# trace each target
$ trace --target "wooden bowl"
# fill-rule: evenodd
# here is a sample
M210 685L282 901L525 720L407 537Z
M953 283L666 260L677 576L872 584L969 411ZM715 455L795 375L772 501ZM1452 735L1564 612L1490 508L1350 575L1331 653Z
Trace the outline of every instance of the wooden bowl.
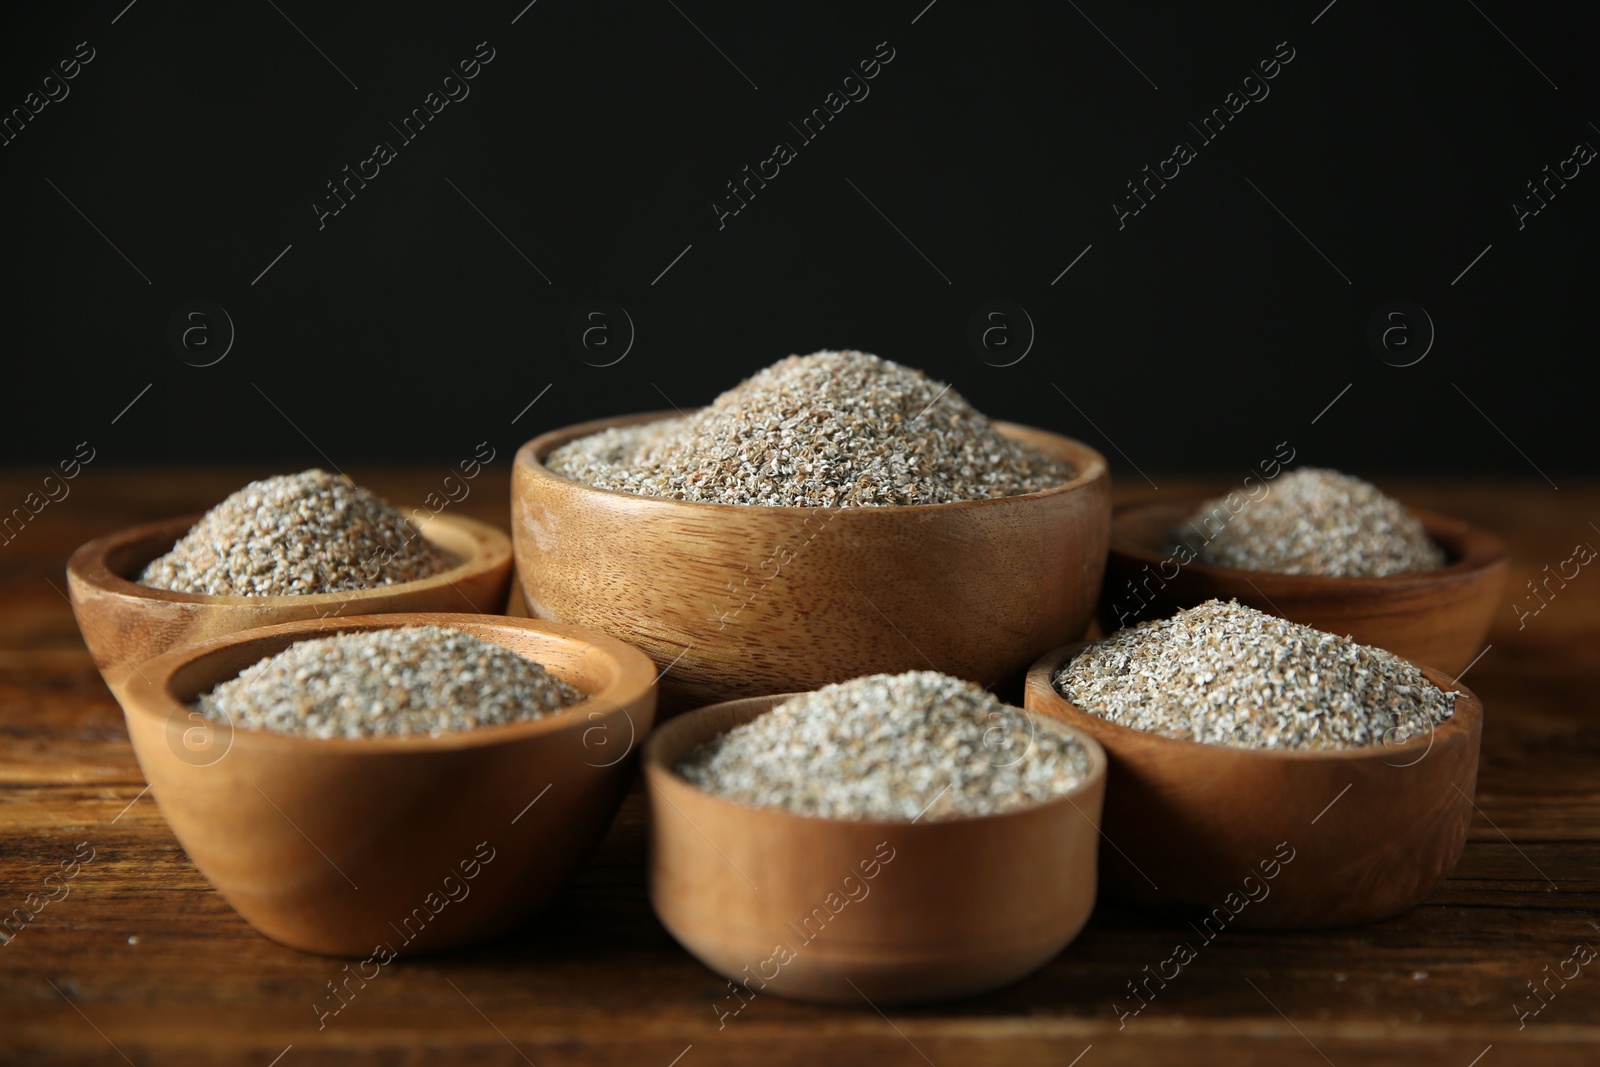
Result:
M644 648L665 672L661 682L664 714L735 697L814 688L870 673L934 669L989 686L1020 679L1039 653L1082 636L1094 610L1104 566L1110 518L1110 481L1104 457L1078 442L1039 430L995 422L1001 433L1072 464L1077 476L1060 487L1010 498L928 505L817 509L692 503L595 488L553 474L542 463L551 450L582 436L666 417L659 413L586 423L545 434L522 446L514 466L512 521L517 563L530 613L621 637Z
M1496 535L1449 517L1412 509L1430 537L1446 552L1447 565L1437 570L1376 577L1340 577L1280 574L1209 565L1195 560L1181 566L1173 555L1171 533L1208 498L1197 497L1189 500L1135 504L1117 509L1113 523L1108 564L1099 617L1105 633L1141 621L1168 616L1212 598L1229 600L1387 650L1413 662L1431 664L1452 675L1463 671L1482 649L1495 611L1500 605L1508 567L1506 546Z
M1430 734L1401 742L1338 750L1261 750L1172 739L1115 724L1073 705L1052 687L1058 669L1086 646L1081 643L1042 656L1027 676L1026 708L1063 721L1096 738L1108 753L1109 771L1101 869L1106 893L1144 908L1196 916L1208 941L1220 927L1305 928L1363 923L1401 913L1428 896L1458 862L1471 820L1483 710L1476 695L1435 669L1421 668L1433 684L1459 692L1453 715Z
M67 569L69 593L79 628L95 662L114 694L145 661L178 646L262 626L304 619L398 612L447 611L500 612L506 602L512 566L511 540L498 529L462 516L436 515L418 522L422 535L460 562L453 568L435 576L371 589L322 594L266 596L219 596L170 591L139 585L136 579L146 565L167 552L201 517L192 515L129 528L85 543L70 556Z
M1047 962L1076 936L1093 908L1098 825L1105 785L1105 753L1082 731L1072 731L1089 753L1086 779L1061 797L996 815L928 821L859 821L821 818L743 805L706 793L675 773L676 764L696 745L768 711L788 694L731 701L684 714L660 727L645 745L644 771L651 802L649 879L652 905L669 932L704 964L740 985L718 1008L719 1019L755 994L855 1005L927 1001L974 994L1012 983ZM1039 729L1062 728L1036 719Z
M121 697L134 750L160 810L196 866L235 909L263 935L295 948L330 955L367 957L380 945L405 955L438 951L489 938L522 922L559 892L587 859L613 819L632 775L633 761L625 757L653 724L655 669L641 652L613 639L560 624L465 614L399 613L286 623L226 636L161 655L128 679ZM424 738L321 739L239 728L205 719L189 704L195 697L261 659L309 637L425 624L455 628L532 658L587 694L589 700L536 720Z

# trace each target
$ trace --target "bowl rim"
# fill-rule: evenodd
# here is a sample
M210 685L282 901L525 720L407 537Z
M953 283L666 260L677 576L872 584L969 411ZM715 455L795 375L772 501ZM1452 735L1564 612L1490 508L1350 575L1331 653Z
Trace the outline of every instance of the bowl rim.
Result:
M1336 748L1262 748L1203 742L1140 730L1098 716L1065 698L1053 685L1054 674L1066 663L1096 641L1079 641L1054 649L1039 658L1026 674L1025 699L1038 693L1048 701L1043 708L1029 710L1076 726L1080 718L1116 740L1171 747L1172 752L1185 758L1226 756L1230 758L1268 762L1361 762L1411 753L1420 746L1418 734L1392 746L1382 743ZM1413 663L1433 685L1458 695L1451 717L1429 731L1423 754L1409 763L1390 763L1399 769L1424 760L1436 743L1447 742L1481 729L1483 714L1482 701L1472 690L1434 668ZM1092 727L1080 726L1087 733Z
M150 587L116 573L107 564L108 555L132 543L173 531L172 541L154 559L170 548L206 514L196 513L133 525L95 538L78 547L68 559L67 573L90 588L134 599L168 603L253 608L277 607L286 604L310 607L322 607L377 599L453 585L464 578L492 571L512 559L511 537L496 526L466 516L437 513L416 521L423 537L453 556L457 554L429 532L440 525L467 535L472 552L446 571L410 581L354 590L325 593L260 595L200 594Z
M564 731L584 723L600 723L590 716L622 710L626 714L656 691L656 666L641 650L620 640L567 623L517 617L469 613L399 612L379 614L305 619L237 631L202 642L180 646L144 663L142 674L131 681L122 704L126 714L159 726L194 711L194 706L174 692L173 677L180 670L243 645L273 643L286 636L294 638L284 648L306 638L425 625L457 629L515 630L536 635L549 643L571 643L599 651L613 671L610 682L584 700L535 719L428 735L323 738L227 724L231 737L247 736L253 746L280 754L319 752L354 757L457 751L515 742ZM649 732L654 716L653 706L644 723L634 725L635 735Z
M1070 804L1086 819L1090 818L1076 802L1094 791L1104 789L1110 764L1106 750L1092 734L1074 724L1013 705L1006 705L1047 728L1067 733L1084 748L1089 760L1088 770L1079 781L1063 793L1003 811L920 821L921 815L911 819L854 819L805 814L777 806L761 807L738 802L703 789L683 777L662 757L662 749L712 714L732 710L741 713L765 703L745 723L806 692L793 692L741 698L707 705L676 715L653 730L644 745L640 766L648 790L666 787L739 817L780 820L795 826L826 826L849 830L927 833L955 826L968 826L1033 815Z
M1296 574L1239 568L1205 563L1196 558L1182 565L1180 569L1236 583L1269 582L1275 588L1290 584L1301 589L1334 592L1377 592L1431 585L1457 576L1481 574L1508 563L1508 546L1498 534L1449 515L1407 506L1404 511L1420 521L1431 541L1450 552L1441 535L1462 546L1459 557L1433 570L1401 572L1380 576L1347 576ZM1131 538L1126 528L1133 518L1160 511L1172 511L1177 519L1217 497L1210 493L1172 499L1144 500L1121 504L1113 508L1108 552L1141 564L1160 564L1174 558L1171 552Z
M1019 441L1028 436L1046 437L1057 450L1071 454L1074 476L1070 480L1043 490L1008 496L912 505L798 505L732 504L704 501L690 501L598 487L557 474L546 466L543 460L557 447L608 429L628 427L690 415L701 408L687 410L651 411L591 420L544 432L521 445L514 456L513 470L525 469L538 478L547 478L583 492L637 502L644 506L667 506L679 508L733 509L743 513L764 513L788 515L805 512L917 514L966 508L979 508L1059 496L1109 480L1109 467L1102 453L1079 440L1044 429L992 418L988 424L1012 441ZM520 496L513 487L514 499Z

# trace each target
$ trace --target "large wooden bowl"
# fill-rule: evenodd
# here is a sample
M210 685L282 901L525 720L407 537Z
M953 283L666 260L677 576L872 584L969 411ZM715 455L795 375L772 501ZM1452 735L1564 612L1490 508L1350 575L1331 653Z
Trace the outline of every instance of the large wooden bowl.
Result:
M1422 668L1431 683L1458 692L1453 715L1426 737L1341 750L1262 750L1173 739L1121 726L1078 708L1053 688L1052 677L1084 644L1056 650L1040 659L1027 676L1026 708L1065 722L1098 739L1108 755L1109 767L1101 867L1106 894L1148 909L1190 915L1207 940L1223 927L1304 928L1362 923L1402 913L1429 895L1457 863L1471 822L1483 711L1477 696L1438 671Z
M1110 481L1104 457L1085 445L1044 431L995 422L1001 433L1070 463L1077 475L1061 487L1009 498L930 505L814 509L691 503L595 488L552 474L542 462L552 450L581 436L665 417L660 413L581 424L540 436L520 449L514 467L512 521L517 564L530 613L612 634L642 647L662 668L663 713L741 696L809 689L866 674L931 668L988 686L1020 681L1028 665L1044 650L1081 637L1093 614L1104 566L1110 518Z
M176 592L139 585L136 579L146 565L167 552L201 517L191 515L128 528L83 544L69 559L66 577L78 626L95 662L113 693L147 660L178 646L258 627L297 620L396 612L501 612L506 602L512 567L511 539L498 529L462 516L438 515L417 522L423 536L456 559L458 565L436 576L364 590L319 594L268 596L219 596Z
M124 685L122 700L134 750L160 810L196 866L239 914L265 936L300 950L365 958L381 945L400 955L432 952L482 940L515 926L546 904L575 874L608 829L632 775L634 743L653 725L655 668L641 652L613 639L560 624L465 614L401 613L280 624L178 649L149 662ZM424 623L455 628L532 658L589 696L583 703L531 721L425 738L320 739L233 727L204 718L190 706L196 695L301 639Z
M1410 511L1447 555L1447 565L1437 570L1376 577L1340 577L1280 574L1209 565L1196 561L1180 565L1173 553L1172 531L1194 513L1207 497L1173 502L1150 502L1118 508L1113 520L1110 553L1098 618L1107 633L1136 622L1165 617L1213 598L1229 600L1390 651L1413 662L1431 664L1452 675L1462 671L1481 651L1495 611L1501 607L1508 566L1507 548L1496 535L1450 517L1417 510Z
M738 700L693 711L662 725L645 745L644 768L651 803L649 876L652 905L669 932L704 964L742 986L714 1008L721 1019L754 994L858 1005L927 1001L974 994L1011 983L1044 964L1070 942L1086 922L1095 901L1097 833L1105 784L1105 755L1091 738L1071 730L1089 752L1090 773L1068 793L1028 807L995 815L941 820L858 821L820 818L746 806L704 792L677 774L674 768L694 746L767 711L787 695ZM1039 730L1064 727L1032 719Z

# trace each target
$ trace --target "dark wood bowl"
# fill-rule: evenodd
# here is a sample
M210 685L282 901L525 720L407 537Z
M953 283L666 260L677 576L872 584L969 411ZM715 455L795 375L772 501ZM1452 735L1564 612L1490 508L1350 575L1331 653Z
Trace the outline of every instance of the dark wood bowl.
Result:
M394 613L385 615L304 620L236 633L162 654L128 679L120 696L139 766L168 825L207 880L259 932L294 949L363 958L382 946L407 957L482 941L516 926L551 900L581 868L613 820L636 766L635 740L645 737L653 723L656 669L642 653L624 643L562 624L472 614ZM457 629L535 660L588 696L586 701L533 720L429 736L324 739L240 728L207 719L192 708L192 699L244 668L303 639L412 625L436 625Z
M1209 497L1142 503L1118 508L1113 518L1108 565L1100 602L1099 619L1104 632L1172 614L1210 599L1235 600L1247 606L1386 650L1413 662L1432 665L1453 676L1466 668L1483 647L1494 611L1501 606L1508 567L1507 548L1498 536L1453 518L1412 509L1430 537L1446 552L1447 564L1438 570L1373 577L1289 575L1216 566L1194 561L1182 565L1174 555L1171 533Z
M1454 867L1462 852L1471 818L1482 725L1482 705L1474 694L1435 669L1420 668L1433 684L1459 692L1453 715L1426 736L1357 748L1306 750L1256 749L1174 739L1112 723L1069 702L1051 684L1056 671L1087 645L1080 643L1048 653L1028 674L1025 707L1066 722L1102 743L1109 763L1101 856L1102 887L1108 895L1147 909L1182 914L1200 922L1201 936L1220 927L1305 928L1364 923L1404 912L1430 894Z
M422 535L456 560L456 565L442 573L408 582L334 593L266 596L230 596L187 593L142 586L136 579L146 565L167 552L202 516L191 515L136 526L97 538L79 547L68 560L67 577L70 598L81 633L101 674L114 695L143 662L178 646L258 627L298 620L398 612L500 612L504 607L511 578L512 556L510 539L499 529L463 516L435 515L417 522Z
M1045 431L996 422L997 431L1072 465L1075 477L1047 490L1011 497L926 505L818 509L689 502L602 489L558 476L543 464L550 451L583 436L665 417L659 413L585 423L544 434L523 446L514 461L512 527L517 567L530 615L573 623L638 644L662 667L663 715L737 697L811 689L867 674L933 668L987 686L1021 682L1029 664L1047 649L1084 636L1098 600L1110 521L1110 480L1104 457L1083 444Z
M727 702L686 713L660 726L646 744L643 765L651 803L649 879L652 904L669 933L707 966L744 987L744 996L767 993L801 1000L858 1005L930 1001L974 994L1016 982L1060 952L1080 931L1095 904L1097 833L1105 784L1105 754L1086 731L1070 730L1089 752L1089 773L1070 791L1027 807L991 815L923 821L829 819L743 805L705 792L676 773L675 767L694 746L756 717L787 698L782 694ZM1034 719L1037 729L1071 729ZM743 1002L728 993L729 1012Z

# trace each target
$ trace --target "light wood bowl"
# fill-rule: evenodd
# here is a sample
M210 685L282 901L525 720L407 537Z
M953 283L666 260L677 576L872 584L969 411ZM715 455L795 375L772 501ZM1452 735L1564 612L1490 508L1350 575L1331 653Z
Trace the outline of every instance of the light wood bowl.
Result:
M1429 735L1359 748L1336 750L1259 750L1168 738L1115 724L1071 704L1053 688L1052 677L1086 645L1081 642L1042 657L1028 675L1025 704L1032 711L1064 721L1099 740L1109 757L1108 790L1101 857L1102 887L1110 896L1144 908L1193 916L1211 936L1224 925L1254 928L1308 928L1363 923L1402 913L1429 895L1456 866L1472 819L1483 709L1476 695L1437 670L1421 668L1434 685L1459 692L1453 715ZM1262 877L1284 853L1293 853L1269 881ZM1262 894L1262 899L1235 908L1228 898Z
M146 565L167 552L202 516L191 515L133 527L89 541L74 552L66 566L69 593L80 631L102 676L114 694L145 661L176 647L248 629L297 620L396 612L501 612L506 602L513 560L509 537L494 527L462 516L438 515L417 522L423 536L459 561L452 569L428 578L364 590L322 594L270 596L217 596L170 591L139 585L136 579Z
M550 473L542 461L556 447L601 430L657 420L669 412L588 422L542 435L521 447L514 464L512 523L518 568L530 613L609 633L641 646L665 672L661 682L664 714L736 697L814 688L870 673L934 669L988 686L1020 682L1028 665L1043 651L1082 636L1094 612L1104 565L1110 518L1110 480L1103 456L1078 442L1039 430L994 422L1001 433L1072 464L1076 477L1046 491L1007 498L931 505L814 509L691 503L594 488Z
M633 773L635 742L650 730L655 706L654 667L641 652L621 642L561 624L466 614L398 613L280 624L184 647L152 660L124 686L122 701L135 753L160 810L191 859L222 896L259 932L290 947L330 955L367 957L381 944L407 956L478 942L515 926L548 903L584 863L611 823ZM534 659L588 695L587 701L536 720L426 738L320 739L233 727L206 719L190 707L193 698L248 666L305 638L426 623L455 628ZM462 865L492 854L469 881Z
M1500 607L1509 564L1505 544L1494 534L1449 517L1412 509L1430 537L1446 552L1447 565L1437 570L1376 577L1340 577L1279 574L1209 565L1195 560L1179 567L1172 557L1170 532L1209 498L1199 497L1184 501L1142 503L1117 509L1113 523L1108 564L1099 615L1105 633L1139 621L1165 617L1213 598L1229 600L1387 650L1413 662L1431 664L1452 675L1463 670L1482 650L1495 610Z
M789 697L781 694L718 704L679 716L657 729L645 746L644 771L651 804L649 877L651 901L661 922L684 947L710 968L742 986L738 997L771 994L795 999L864 1006L943 999L974 994L1009 984L1043 965L1077 936L1095 900L1097 831L1105 785L1105 755L1090 736L1071 730L1089 752L1090 770L1084 781L1066 794L1019 810L994 815L941 820L858 821L822 818L747 806L708 794L676 774L675 766L694 746L758 716ZM730 986L725 1010L740 1007ZM1037 719L1038 729L1063 728Z

